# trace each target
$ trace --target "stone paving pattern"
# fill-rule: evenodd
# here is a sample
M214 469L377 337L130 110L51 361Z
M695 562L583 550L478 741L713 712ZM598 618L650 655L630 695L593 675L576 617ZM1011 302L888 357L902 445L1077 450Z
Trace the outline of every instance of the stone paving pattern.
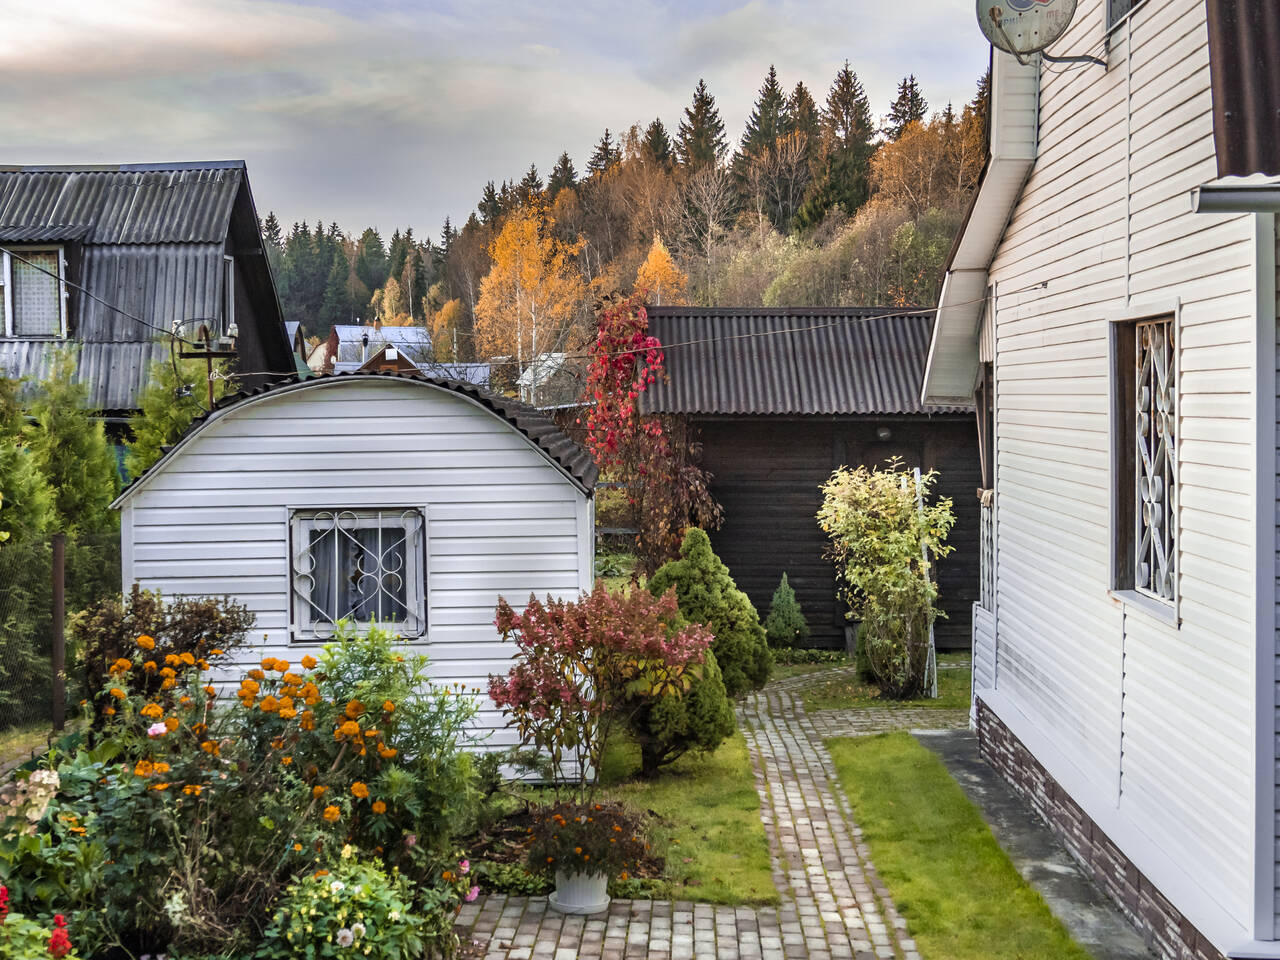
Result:
M860 736L888 730L966 726L967 712L926 709L822 711L809 718L800 702L799 690L811 676L800 675L772 683L738 706L738 719L752 757L781 905L775 908L730 907L680 901L614 900L606 913L590 917L568 917L550 909L545 897L488 896L464 907L458 919L459 935L487 960L769 960L921 960L887 891L876 875L822 740L831 736Z

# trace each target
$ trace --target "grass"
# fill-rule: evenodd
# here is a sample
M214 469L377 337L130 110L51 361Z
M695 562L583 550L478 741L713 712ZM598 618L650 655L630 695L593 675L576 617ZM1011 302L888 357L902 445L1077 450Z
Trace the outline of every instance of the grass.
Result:
M770 679L777 680L816 673L830 668L833 664L809 663L803 664L779 664L775 666Z
M78 721L73 718L68 721L66 730L62 733L54 734L48 721L35 724L16 726L0 731L0 769L5 769L22 764L31 759L32 755L43 754L53 742L78 729Z
M827 741L838 774L877 869L924 956L960 960L1087 960L1092 956L1071 937L1040 897L1019 875L974 807L937 757L908 734L897 733L865 738Z
M609 794L642 811L650 811L657 819L652 838L667 860L666 879L651 895L731 905L772 905L780 902L772 881L770 858L751 766L744 738L738 731L712 754L687 753L652 780L630 779L639 768L639 750L632 741L618 737L601 766L601 780Z
M943 709L968 709L970 702L970 677L969 654L939 654L939 665L951 663L964 665L938 671L939 698L925 698L909 700L896 700L880 699L880 688L873 682L864 681L855 673L847 672L825 677L817 677L801 691L804 706L807 711L855 708L873 706L893 708L916 707Z

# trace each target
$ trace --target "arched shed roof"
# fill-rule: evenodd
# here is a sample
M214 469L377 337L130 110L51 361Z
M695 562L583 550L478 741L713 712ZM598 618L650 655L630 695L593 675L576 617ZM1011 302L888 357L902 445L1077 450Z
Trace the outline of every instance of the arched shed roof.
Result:
M572 440L545 414L510 398L495 396L471 383L419 374L388 371L339 373L302 380L288 378L222 398L213 411L196 419L177 442L155 463L129 484L111 506L119 508L150 478L165 469L187 444L207 426L235 410L268 397L304 390L312 390L355 381L403 381L455 393L509 424L566 474L582 491L590 495L594 487L597 471L590 454Z

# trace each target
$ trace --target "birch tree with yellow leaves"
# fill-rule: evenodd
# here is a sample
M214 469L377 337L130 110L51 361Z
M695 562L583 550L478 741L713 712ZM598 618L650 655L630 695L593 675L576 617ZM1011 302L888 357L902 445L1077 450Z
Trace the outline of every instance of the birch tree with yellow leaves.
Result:
M489 248L493 266L480 284L480 295L475 307L477 351L483 356L514 356L521 370L529 360L543 352L573 350L581 336L575 336L574 321L584 299L585 285L574 258L580 247L555 238L553 221L537 203L511 211Z

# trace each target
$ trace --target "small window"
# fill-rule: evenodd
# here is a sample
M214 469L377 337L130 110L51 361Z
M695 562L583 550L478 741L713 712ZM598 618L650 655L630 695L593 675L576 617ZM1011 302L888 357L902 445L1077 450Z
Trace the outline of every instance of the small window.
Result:
M65 316L63 292L62 250L55 248L30 249L19 248L2 254L3 261L0 265L0 307L4 316L4 332L6 336L25 338L54 338L65 336Z
M223 290L221 335L230 337L235 321L235 262L232 256L223 256Z
M1175 603L1178 585L1177 442L1177 371L1174 317L1167 316L1115 324L1113 347L1113 415L1116 419L1114 437L1116 529L1115 586L1170 605Z
M1123 21L1131 11L1141 5L1144 0L1107 0L1107 8L1108 14L1107 27L1109 31Z
M292 554L291 572L293 624L296 638L310 640L331 637L339 620L348 620L361 630L376 622L389 625L404 637L419 637L425 633L424 513L411 508L372 509L333 509L293 512L291 520Z

